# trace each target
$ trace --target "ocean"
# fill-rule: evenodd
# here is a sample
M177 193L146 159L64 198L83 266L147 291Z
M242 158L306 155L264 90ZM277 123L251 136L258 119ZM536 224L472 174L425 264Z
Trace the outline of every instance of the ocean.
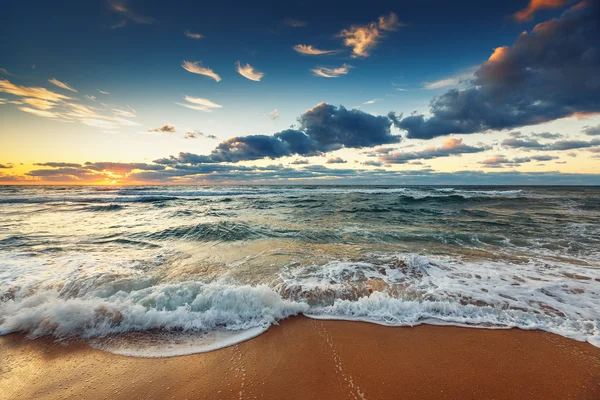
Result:
M310 318L352 320L395 326L426 324L454 325L490 329L516 328L547 331L600 346L600 187L244 186L182 187L147 186L142 187L0 186L0 335L20 332L32 337L51 336L59 340L84 340L105 351L134 356L159 357L201 352L225 347L258 335L287 317L302 314Z

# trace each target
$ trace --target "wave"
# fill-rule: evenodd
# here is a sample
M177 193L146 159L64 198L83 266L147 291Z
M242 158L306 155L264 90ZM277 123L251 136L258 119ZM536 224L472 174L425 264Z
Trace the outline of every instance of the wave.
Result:
M455 325L497 329L504 328L539 329L600 346L600 293L596 290L600 277L598 270L570 265L514 264L503 262L463 262L458 260L409 255L373 254L368 261L332 261L323 265L285 268L274 285L247 285L224 279L211 282L192 281L157 283L144 273L105 279L92 276L87 280L72 274L65 282L57 277L56 285L9 287L0 296L0 334L21 332L33 337L48 335L61 339L76 337L88 339L107 338L111 340L96 342L98 346L120 354L164 356L212 350L257 335L287 317L302 314L313 318L355 320L394 326L411 326L423 323ZM172 334L183 346L148 349L143 346L145 335L157 335ZM141 336L130 342L120 336L139 332Z

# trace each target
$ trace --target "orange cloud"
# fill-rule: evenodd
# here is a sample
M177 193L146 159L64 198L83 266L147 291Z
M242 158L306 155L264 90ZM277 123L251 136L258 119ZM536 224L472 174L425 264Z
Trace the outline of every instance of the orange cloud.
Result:
M394 31L403 25L398 20L397 15L393 12L386 16L379 17L378 21L362 26L351 26L350 28L342 30L339 36L344 38L344 45L352 48L353 57L364 57L369 56L370 49L376 45L384 35L382 31Z
M242 66L238 60L237 65L237 72L241 75L245 77L250 80L256 81L260 81L264 75L264 73L253 70L255 69L249 64L244 65L246 66Z
M510 49L508 46L503 46L495 49L491 56L489 57L488 62L498 62L502 60L507 54Z
M311 70L315 76L327 78L336 78L342 75L348 74L350 69L353 67L344 63L341 67L333 68L319 67Z
M573 1L574 0L531 0L526 8L515 13L513 15L516 20L520 22L531 20L536 12L542 9L546 9L557 8L561 7Z
M77 90L71 87L67 84L63 82L56 80L58 79L52 78L54 79L50 79L49 82L59 87L73 92L77 92Z
M293 47L293 49L299 53L307 55L322 55L335 53L338 51L336 50L322 50L315 48L310 45L306 45L300 44Z
M3 92L17 96L35 98L51 101L57 102L63 100L67 100L71 99L70 97L50 91L44 88L38 87L27 87L23 86L15 85L8 81L9 80L0 79L0 92Z
M201 62L197 61L193 62L189 61L183 61L182 67L189 72L196 74L204 75L209 77L213 79L217 82L221 81L221 77L211 69L207 67L203 67Z

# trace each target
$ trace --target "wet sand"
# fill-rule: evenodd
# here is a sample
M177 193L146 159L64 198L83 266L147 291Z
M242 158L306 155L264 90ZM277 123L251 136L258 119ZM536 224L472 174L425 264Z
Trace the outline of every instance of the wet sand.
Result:
M21 335L0 336L0 399L261 399L600 399L600 348L539 331L470 329L453 327L421 326L410 328L393 328L358 322L320 321L296 317L287 320L258 337L235 346L208 353L158 359L123 357L96 350L84 344L61 345L47 339L27 340Z

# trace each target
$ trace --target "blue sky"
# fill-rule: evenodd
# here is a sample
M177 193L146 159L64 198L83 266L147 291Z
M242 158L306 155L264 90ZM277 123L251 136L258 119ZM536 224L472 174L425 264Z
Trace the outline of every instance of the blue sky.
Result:
M499 167L512 172L582 174L583 182L599 183L596 135L587 132L598 125L599 100L579 101L557 82L554 91L566 91L560 101L546 93L515 87L513 93L536 94L530 104L553 103L554 110L533 110L526 120L514 115L477 115L475 125L466 129L464 116L454 116L451 121L429 109L431 102L452 90L481 95L489 79L480 85L473 79L479 69L496 77L504 69L485 65L496 49L506 46L515 50L501 61L522 70L553 61L524 59L517 43L523 31L539 37L549 54L558 44L534 29L537 24L558 19L567 35L570 19L580 18L590 26L597 21L595 0L586 5L566 0L558 7L541 7L520 18L516 12L528 8L528 1L482 2L465 1L373 2L359 7L311 2L288 4L277 2L223 2L212 4L194 1L131 1L94 1L14 2L4 7L0 25L0 78L6 81L0 95L4 149L0 151L0 165L13 167L0 169L0 180L15 183L61 182L68 183L130 183L139 169L122 173L108 170L43 172L44 179L29 172L38 170L36 163L63 162L84 166L86 162L148 163L183 153L207 155L232 137L275 134L291 127L310 135L296 119L323 103L355 111L356 116L386 116L391 110L401 117L397 124L386 120L390 131L398 140L352 145L341 138L337 146L316 146L312 152L289 150L274 158L270 153L219 161L253 168L276 163L299 171L307 167L293 162L308 159L309 165L370 170L382 168L392 175L420 169L427 175L467 170L495 174ZM580 78L571 85L595 86L593 75L599 71L589 32L583 32L579 52L592 55ZM510 147L501 143L516 136L515 130L531 141L546 131L560 136L538 137L538 147ZM344 41L363 29L376 36L364 50ZM22 88L43 88L69 97L42 104L28 99L49 100ZM205 183L207 177L200 174L174 178L169 173L164 183ZM181 66L186 60L215 73L220 78L189 72ZM263 75L258 81L249 79L236 71L237 61ZM392 145L391 158L365 154L381 145ZM300 44L332 53L316 55L301 54L293 48ZM560 151L552 143L562 139L586 143ZM408 117L412 112L431 119L427 125ZM404 161L404 153L414 153L433 158L408 157L414 165ZM572 73L576 66L565 62L557 67ZM73 115L75 101L87 108ZM513 162L485 163L495 157ZM436 153L426 152L430 148L451 149ZM346 163L326 162L336 156ZM378 135L366 129L364 136ZM552 157L544 164L536 159ZM55 78L63 87L51 82Z

